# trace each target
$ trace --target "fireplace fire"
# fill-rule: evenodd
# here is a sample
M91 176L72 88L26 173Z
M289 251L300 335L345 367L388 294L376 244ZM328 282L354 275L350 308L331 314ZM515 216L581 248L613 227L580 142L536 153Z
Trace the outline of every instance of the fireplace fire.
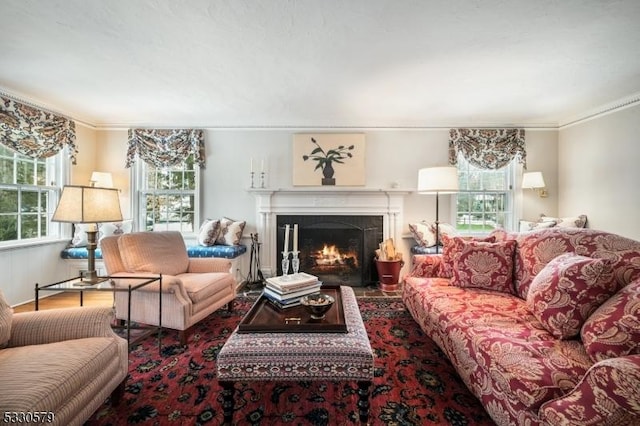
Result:
M378 243L382 240L382 216L313 216L309 215L287 216L279 215L277 218L278 230L277 247L281 247L284 239L284 228L286 224L299 224L299 247L300 270L318 276L324 283L329 284L356 286L363 286L368 285L375 281L376 275L373 260ZM279 254L277 265L281 264L281 254ZM279 269L278 274L283 273Z

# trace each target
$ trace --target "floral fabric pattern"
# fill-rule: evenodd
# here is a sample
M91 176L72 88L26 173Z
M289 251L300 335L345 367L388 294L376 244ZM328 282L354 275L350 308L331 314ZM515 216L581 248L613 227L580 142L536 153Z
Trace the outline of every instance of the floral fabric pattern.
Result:
M3 145L23 155L33 158L48 158L56 154L67 145L72 164L76 164L77 149L76 144L75 122L59 115L30 106L5 97L0 96L0 140Z
M480 288L513 294L513 261L516 244L514 240L495 243L491 243L470 241L463 243L461 251L453 262L453 273L451 284L455 286L464 288L471 287Z
M129 168L134 163L136 155L145 162L156 167L166 167L180 164L193 153L195 162L203 169L205 164L204 134L202 130L192 129L128 129L128 147L125 167Z
M640 355L640 280L636 280L621 290L598 308L587 320L581 329L581 338L590 357L595 361L635 354Z
M442 257L441 270L439 274L440 277L450 278L453 277L453 271L454 263L461 254L464 247L465 243L471 241L491 243L495 242L495 237L491 236L484 238L452 237L445 234L442 238L444 244Z
M498 169L503 167L515 158L526 167L525 129L473 129L462 128L458 129L450 129L449 144L449 164L456 165L460 153L473 165L485 169Z
M554 336L561 339L568 339L577 336L584 322L596 308L606 301L617 289L610 263L605 260L591 258L570 253L566 253L549 262L533 280L527 296L527 304L529 308L548 331Z

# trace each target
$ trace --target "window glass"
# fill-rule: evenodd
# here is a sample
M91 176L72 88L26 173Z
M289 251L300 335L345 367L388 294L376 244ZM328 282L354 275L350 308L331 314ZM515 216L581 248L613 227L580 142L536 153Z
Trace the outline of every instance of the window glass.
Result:
M514 215L513 208L513 190L514 168L513 162L498 170L481 169L470 164L461 154L458 159L459 192L456 197L456 227L459 232L471 234L485 234L497 228L512 229L512 223Z

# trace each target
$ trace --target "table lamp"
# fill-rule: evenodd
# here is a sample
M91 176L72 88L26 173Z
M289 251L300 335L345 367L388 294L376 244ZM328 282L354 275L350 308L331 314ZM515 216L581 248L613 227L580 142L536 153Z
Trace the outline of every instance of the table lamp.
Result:
M436 194L436 253L439 253L439 194L451 194L457 192L459 187L458 180L457 167L445 166L443 167L437 167L423 168L419 170L418 181L418 186L417 190L419 194Z
M97 247L97 223L123 221L119 199L119 194L117 189L88 186L67 185L63 187L62 195L52 218L53 222L84 223L95 224L87 232L88 269L79 285L96 284L107 279L99 278L95 269L95 251Z

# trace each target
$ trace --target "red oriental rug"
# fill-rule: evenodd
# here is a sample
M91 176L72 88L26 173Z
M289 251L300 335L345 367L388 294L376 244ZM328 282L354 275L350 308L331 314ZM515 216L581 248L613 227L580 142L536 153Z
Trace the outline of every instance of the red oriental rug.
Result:
M359 298L358 302L375 356L375 378L371 390L370 425L489 425L493 423L479 402L467 389L444 354L418 327L399 298ZM216 379L216 357L227 338L251 306L252 300L239 297L231 314L222 309L212 314L196 326L187 348L179 346L177 333L167 329L163 338L162 357L158 353L156 337L150 337L131 350L129 375L123 400L115 408L106 403L88 420L87 425L122 425L129 424L152 425L218 425L222 423L221 390ZM236 385L234 422L240 425L339 425L357 424L357 383L306 381L274 383L254 382Z

